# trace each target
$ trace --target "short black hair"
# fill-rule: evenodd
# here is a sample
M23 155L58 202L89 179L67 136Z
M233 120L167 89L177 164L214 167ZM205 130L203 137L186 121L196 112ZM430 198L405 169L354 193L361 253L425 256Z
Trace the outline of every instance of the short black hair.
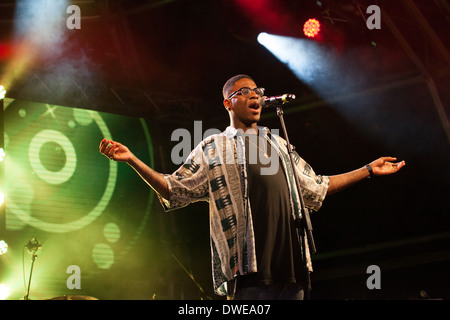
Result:
M229 94L228 93L232 87L233 87L236 82L242 79L249 79L253 81L254 81L253 78L245 74L239 74L232 77L228 80L227 81L223 87L223 95L224 99L227 99Z

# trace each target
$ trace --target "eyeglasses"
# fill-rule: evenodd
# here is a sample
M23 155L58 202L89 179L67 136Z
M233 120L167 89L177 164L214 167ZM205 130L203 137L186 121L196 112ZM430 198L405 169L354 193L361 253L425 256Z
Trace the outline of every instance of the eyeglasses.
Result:
M256 92L254 93L260 96L263 96L264 94L265 89L260 87L258 87L253 89L246 87L244 87L237 90L230 94L231 95L227 98L230 99L235 95L239 95L248 96L251 92L252 91Z

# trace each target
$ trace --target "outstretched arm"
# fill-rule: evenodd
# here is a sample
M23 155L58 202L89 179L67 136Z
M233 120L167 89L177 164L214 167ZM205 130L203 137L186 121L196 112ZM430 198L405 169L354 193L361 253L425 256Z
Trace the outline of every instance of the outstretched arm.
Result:
M121 162L125 162L131 166L139 175L144 181L164 198L168 200L169 198L169 192L167 183L162 174L157 172L148 166L144 163L138 158L124 145L115 141L104 139L100 142L99 151L111 160Z
M370 176L370 172L366 165L364 167L342 174L330 176L330 182L329 187L327 193L329 195L343 190L348 187L357 183ZM382 157L378 159L373 161L369 165L372 170L374 176L378 176L392 174L397 172L405 165L405 161L395 162L397 158L391 157Z

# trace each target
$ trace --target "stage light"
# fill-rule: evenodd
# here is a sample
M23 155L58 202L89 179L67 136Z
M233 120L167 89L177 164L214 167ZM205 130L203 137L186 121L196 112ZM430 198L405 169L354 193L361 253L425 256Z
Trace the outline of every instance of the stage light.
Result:
M319 34L321 25L320 26L320 22L316 19L310 19L306 21L303 27L303 31L306 36L312 38L316 37Z
M0 255L2 255L6 253L8 249L8 245L4 240L0 240Z
M257 38L260 44L267 48L271 53L283 63L287 65L301 80L309 84L311 78L315 77L317 72L317 68L322 65L319 58L321 56L312 48L317 42L308 40L263 33L261 33Z
M7 300L5 299L9 296L10 292L10 288L7 286L3 284L0 284L0 300Z
M265 46L269 43L267 42L270 41L270 37L267 33L263 32L259 34L257 38L257 41L261 44Z
M6 95L6 90L1 84L0 86L0 100L4 99Z

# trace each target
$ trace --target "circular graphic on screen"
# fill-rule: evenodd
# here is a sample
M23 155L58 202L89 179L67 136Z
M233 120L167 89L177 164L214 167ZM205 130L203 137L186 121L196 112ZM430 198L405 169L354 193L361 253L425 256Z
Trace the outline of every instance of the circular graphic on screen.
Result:
M34 136L30 143L28 155L29 157L30 163L36 174L43 180L51 184L62 184L71 178L75 171L77 161L75 149L73 145L67 137L62 132L46 129L48 130L43 130ZM59 168L53 170L47 167L42 163L41 158L43 158L40 151L45 150L41 153L47 154L54 150L59 150L61 151L55 153L63 153L63 165Z
M77 155L74 147L72 143L63 132L51 129L45 129L34 134L29 143L28 152L28 159L33 172L42 180L46 183L54 185L62 184L68 181L74 174L77 164ZM27 224L39 229L49 232L56 232L63 233L76 230L81 229L92 223L96 218L102 214L112 197L116 182L117 174L117 163L111 161L109 164L109 173L106 186L102 196L94 208L81 218L67 223L60 223L48 222L33 216L30 214L31 210L27 210L15 203L14 198L10 198L8 202L8 206L15 215L18 218ZM51 170L45 166L41 152L45 145L51 143L59 147L65 155L65 162L59 170ZM106 124L98 112L89 110L78 110L74 121L82 119L78 124L83 125L90 124L89 118L94 121L103 136L110 138L111 134ZM19 109L19 113L23 118L26 114L23 109ZM84 117L79 115L84 112Z
M6 229L23 235L25 244L30 233L44 239L50 239L43 246L47 252L52 252L52 262L54 269L61 265L65 266L68 259L71 264L94 264L99 271L109 269L131 251L143 233L148 222L154 195L152 190L141 184L136 190L129 183L138 179L133 170L124 165L119 170L119 163L109 160L98 152L98 144L103 137L114 139L114 132L119 132L121 136L133 141L141 155L153 166L153 154L151 138L146 122L142 119L97 112L97 111L6 99L5 104L5 147L7 155L5 159L6 177ZM75 256L78 261L71 261Z

